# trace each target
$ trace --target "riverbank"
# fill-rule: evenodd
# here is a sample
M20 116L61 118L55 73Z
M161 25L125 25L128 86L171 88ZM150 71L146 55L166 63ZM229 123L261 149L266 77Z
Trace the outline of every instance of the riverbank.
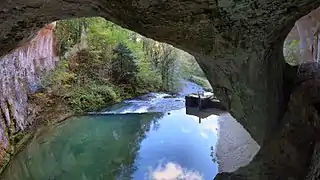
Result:
M102 121L108 120L112 120L112 117L151 116L158 113L163 114L157 118L167 117L171 119L169 122L181 120L181 122L174 124L177 132L172 134L181 133L184 137L189 132L188 128L194 129L199 126L204 128L204 132L214 132L217 136L212 144L208 144L204 146L195 146L198 148L205 148L211 146L213 162L218 163L216 171L223 172L231 172L249 163L260 148L244 128L228 113L219 113L208 118L213 118L215 123L210 125L206 124L208 119L205 117L199 125L198 118L193 116L186 116L184 101L184 96L188 94L200 91L202 88L194 83L187 81L181 81L180 91L175 97L165 93L149 93L145 95L127 99L115 105L106 105L101 108L106 108L97 114L93 113L88 114L77 114L73 112L66 102L58 98L51 97L45 92L33 94L30 98L30 104L37 113L36 120L39 123L34 123L16 146L15 151L10 158L10 160L19 158L16 155L28 145L30 149L30 142L39 141L39 137L45 136L50 137L52 130L70 122L65 119L80 119L84 117L92 120L101 118ZM117 127L119 131L114 131L114 129L104 130L110 132L111 141L116 140L122 136L116 135L121 132L129 129L133 122L123 121L123 125ZM13 167L15 161L10 161L2 170L1 177L6 173L2 173L9 168L11 173L15 172ZM193 122L191 127L186 128L183 120L191 118ZM194 144L198 144L199 140L208 140L208 136L201 132L199 136L202 137ZM95 128L100 126L91 123L91 121L85 123ZM79 148L92 148L94 147L78 144ZM163 142L161 138L156 141L151 141L158 144ZM34 152L41 147L36 146L32 148ZM172 124L163 130L170 131ZM186 142L193 139L195 135L191 135ZM179 149L185 147L177 144L176 148ZM174 135L169 136L164 136L172 140ZM202 151L190 151L190 153L199 153ZM137 123L134 127L138 127L142 125ZM142 117L141 122L147 123ZM74 133L81 133L77 130L74 130ZM169 150L163 150L165 155ZM179 170L179 164L174 166ZM157 122L154 127L158 128ZM139 122L140 117L135 120ZM148 147L146 150L152 152ZM59 152L54 152L58 156ZM77 117L69 118L76 115ZM188 146L192 146L189 142ZM20 163L24 163L23 159ZM46 128L49 126L53 128ZM77 161L75 158L73 161ZM212 171L208 169L208 172Z
M0 149L0 178L1 175L10 163L13 158L31 142L33 138L37 136L38 134L45 133L47 127L60 123L64 121L73 116L80 115L84 115L87 113L83 111L75 111L69 103L65 100L59 97L53 95L47 91L39 92L38 93L30 94L28 98L28 122L32 122L24 130L16 133L10 137L9 136L10 142L8 149ZM140 96L147 93L143 93L139 94L128 94L117 101L110 101L109 103L102 105L102 104L94 110L100 110L106 107L120 102L124 100Z
M2 149L1 151L0 174L4 173L3 172L9 164L12 159L23 149L28 145L35 135L37 133L43 130L43 128L56 123L64 120L75 114L66 103L60 99L56 99L50 96L44 92L45 93L37 93L29 95L28 100L28 121L30 124L22 131L20 131L10 137L9 136L10 141L8 149Z
M30 122L26 129L15 134L14 137L9 137L10 141L9 147L0 151L1 156L0 173L1 174L15 156L18 153L27 146L36 134L45 132L46 127L52 126L65 120L72 116L79 115L84 115L88 112L93 112L103 110L105 108L136 97L140 97L143 98L146 94L146 103L150 100L147 98L155 98L147 96L151 94L147 89L134 93L124 93L124 91L117 92L120 94L121 93L115 101L110 101L103 104L101 103L95 105L94 108L86 108L86 111L80 111L76 108L70 103L70 99L66 99L61 96L57 96L57 93L51 89L50 85L48 88L42 89L42 91L36 92L28 95L28 122ZM199 90L200 86L197 86L189 81L181 80L178 85L180 90L179 92L171 92L172 97L178 95L184 97L185 95ZM164 110L162 111L169 111L173 109L170 107ZM163 98L169 103L171 98ZM182 102L181 106L185 105ZM166 94L164 93L158 93L161 94ZM181 108L180 106L176 108Z
M102 115L77 116L39 132L35 136L32 141L24 151L18 154L3 174L3 179L7 180L34 179L46 179L50 178L63 179L81 179L76 175L79 174L87 179L96 179L97 176L104 174L104 177L113 177L106 174L114 169L119 169L119 165L123 163L133 163L135 158L144 157L147 159L140 161L143 165L136 166L141 169L135 173L135 179L143 179L146 172L153 177L166 177L167 169L166 168L172 165L180 173L176 175L184 177L190 174L207 176L205 179L212 178L217 172L217 166L211 159L210 155L212 150L210 146L215 144L215 128L207 129L208 125L215 127L215 118L199 124L196 117L186 115L184 108L184 95L188 93L199 91L200 87L190 82L186 82L180 87L181 91L175 96L168 98L168 94L164 93L152 93L123 101L103 111ZM181 149L191 146L190 142L198 145L192 148L181 153ZM193 157L193 161L185 159L186 155ZM146 152L139 156L134 155L139 152ZM166 157L169 162L163 161L162 157ZM147 170L149 166L152 166L152 171ZM108 167L107 169L99 168L101 167ZM101 162L97 159L103 159Z

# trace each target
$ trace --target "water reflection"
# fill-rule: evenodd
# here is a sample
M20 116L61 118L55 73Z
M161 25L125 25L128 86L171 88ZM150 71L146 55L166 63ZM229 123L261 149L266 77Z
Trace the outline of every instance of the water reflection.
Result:
M170 162L164 165L160 165L155 169L150 171L148 179L159 180L174 180L178 179L203 180L204 178L199 172L195 171L191 171L187 169L185 169L178 164L172 163L174 162Z
M245 130L241 124L228 113L224 113L220 115L218 120L219 130L219 136L218 140L216 144L216 153L217 159L219 166L219 172L232 172L236 170L241 167L245 166L250 163L250 162L256 154L259 151L260 147L255 140L253 140L249 133Z
M139 170L134 173L134 179L140 180L146 177L145 173L150 171L150 169L156 169L160 167L163 167L167 164L171 164L173 163L180 166L185 170L201 174L204 180L208 179L212 180L217 172L217 165L213 163L211 155L212 153L212 145L216 144L217 138L216 128L217 126L217 116L211 116L204 120L202 124L198 124L197 117L186 115L185 109L171 111L170 115L165 115L160 121L159 119L160 126L157 131L151 131L148 133L148 137L141 142L141 147L139 151L139 156L136 161L139 165ZM152 177L149 173L149 178Z
M128 179L141 180L156 180L191 179L212 180L217 172L217 166L212 160L210 156L215 149L211 147L217 142L217 117L213 115L205 118L201 124L198 124L197 117L186 115L185 109L170 111L170 114L158 113L132 114L88 116L75 117L47 130L46 132L35 138L31 144L15 158L10 167L6 170L2 179L9 180L69 180L73 179L80 180L119 179L124 180Z

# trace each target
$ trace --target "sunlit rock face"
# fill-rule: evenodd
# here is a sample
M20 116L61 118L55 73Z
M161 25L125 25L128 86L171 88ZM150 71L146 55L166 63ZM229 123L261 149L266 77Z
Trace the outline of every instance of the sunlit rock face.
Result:
M229 113L223 113L218 117L219 129L219 136L218 141L216 147L216 153L218 164L218 168L219 172L233 172L240 168L245 166L249 164L253 158L257 153L259 151L260 147L252 138L248 132L243 128L241 124L236 121Z
M309 13L298 20L296 21L295 25L288 35L286 40L288 41L297 40L299 41L299 46L297 49L298 59L299 57L297 64L308 63L312 62L319 61L320 40L319 36L320 24L320 8L317 8Z
M9 144L9 136L17 132L25 129L33 120L26 118L32 113L32 109L28 109L28 93L32 93L38 90L41 84L41 76L43 73L54 69L57 59L55 55L53 29L55 25L54 23L48 25L37 33L37 34L31 41L24 44L7 55L0 58L0 126L0 130L1 148L7 148Z

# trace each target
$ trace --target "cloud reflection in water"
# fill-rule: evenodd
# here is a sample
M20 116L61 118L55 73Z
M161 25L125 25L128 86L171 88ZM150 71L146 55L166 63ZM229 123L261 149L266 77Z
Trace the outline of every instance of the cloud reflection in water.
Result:
M181 167L181 165L171 162L169 162L164 165L160 164L156 169L152 170L150 170L148 177L149 180L204 180L203 176L198 172L196 171L186 169Z

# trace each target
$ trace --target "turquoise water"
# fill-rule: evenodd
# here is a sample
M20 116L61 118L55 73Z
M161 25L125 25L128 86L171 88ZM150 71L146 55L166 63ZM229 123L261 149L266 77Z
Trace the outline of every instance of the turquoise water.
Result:
M16 157L3 174L2 180L212 180L217 173L218 169L217 165L214 161L215 147L217 140L217 120L218 116L212 115L202 120L200 125L198 117L187 115L184 106L184 95L201 90L201 87L186 81L178 97L166 98L167 94L159 93L151 93L147 95L132 99L105 109L100 115L95 114L84 116L73 117L53 127L47 128L45 132L40 134L20 153Z
M211 116L205 119L199 124L197 118L185 114L185 109L171 111L170 113L154 113L132 114L89 116L74 117L69 120L49 129L40 136L35 138L33 142L23 151L17 156L4 175L4 180L85 180L120 179L149 180L149 179L162 180L164 176L168 179L195 179L212 180L217 173L217 166L212 160L211 154L214 152L214 145L217 139L217 127L216 116Z

